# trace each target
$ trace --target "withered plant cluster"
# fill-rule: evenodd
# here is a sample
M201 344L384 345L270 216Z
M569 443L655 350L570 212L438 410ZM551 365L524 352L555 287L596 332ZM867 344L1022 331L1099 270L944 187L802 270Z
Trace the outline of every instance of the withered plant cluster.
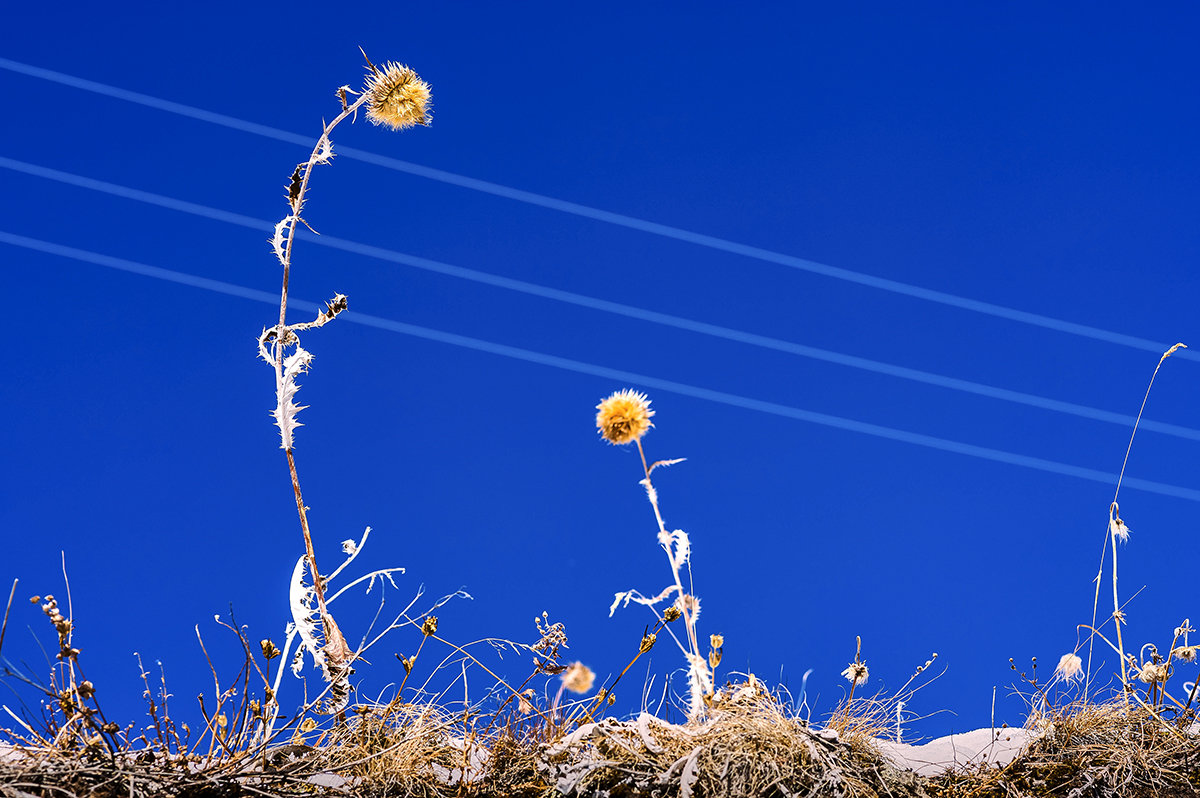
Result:
M331 133L362 110L373 123L400 130L430 121L430 87L409 67L389 62L378 68L368 60L363 88L339 87L340 112L323 128L308 159L293 168L286 189L287 210L269 243L283 271L278 320L258 336L259 355L275 372L274 410L304 544L288 586L291 617L278 646L270 637L257 640L233 619L216 621L239 642L244 657L236 676L222 682L197 627L197 637L213 674L214 692L199 699L203 725L194 729L171 718L167 685L142 669L149 723L120 725L104 716L97 689L82 671L69 599L65 615L54 596L33 597L54 629L57 647L48 682L5 663L5 675L40 693L40 707L21 713L2 707L13 726L0 744L0 796L307 795L315 793L444 797L642 796L696 798L825 796L1102 797L1200 795L1200 727L1196 723L1196 681L1181 683L1176 670L1197 663L1190 622L1184 621L1163 653L1148 643L1136 656L1125 647L1125 612L1117 591L1117 545L1130 537L1114 494L1096 588L1097 608L1107 551L1112 550L1113 633L1093 616L1087 636L1062 657L1050 682L1020 673L1028 688L1030 746L1013 760L919 778L880 748L879 740L901 744L911 697L937 657L934 653L893 696L864 694L870 674L859 639L845 672L847 695L823 723L810 723L808 705L785 702L751 674L719 684L725 635L700 633L701 602L694 592L690 535L666 525L652 474L683 459L648 460L643 443L655 413L646 394L618 390L596 405L598 435L615 446L634 445L670 579L660 592L616 592L609 614L632 603L647 606L655 621L630 643L630 661L615 678L600 681L583 662L565 662L566 629L543 612L532 644L487 639L459 646L439 634L436 610L462 592L419 606L421 592L396 612L380 610L353 641L334 618L335 603L350 590L393 586L401 568L384 568L339 582L368 542L371 530L342 544L343 561L330 571L320 571L296 458L299 380L314 360L299 338L348 312L349 298L337 293L311 321L287 321L293 250L315 168L335 158ZM675 692L687 721L673 724L647 708L624 721L607 715L626 674L665 634L682 655L686 687ZM399 682L389 695L366 701L353 684L355 668L388 634L406 629L418 642L396 655ZM1091 647L1099 639L1119 655L1120 694L1102 701L1091 694ZM478 650L528 657L530 674L518 683L491 670ZM468 673L485 673L489 689L470 698ZM0 629L1 651L16 588L15 581ZM283 682L286 670L299 680L301 696L284 698L296 681ZM311 686L303 677L308 661L322 678ZM1081 688L1083 693L1063 703L1063 692ZM1163 354L1153 376L1180 344ZM1079 652L1088 645L1086 668Z

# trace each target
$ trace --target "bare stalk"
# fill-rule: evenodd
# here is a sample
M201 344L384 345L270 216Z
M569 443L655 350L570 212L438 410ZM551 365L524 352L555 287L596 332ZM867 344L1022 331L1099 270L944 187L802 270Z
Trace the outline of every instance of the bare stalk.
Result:
M1110 507L1109 520L1107 532L1112 551L1113 560L1112 586L1114 606L1113 618L1117 629L1118 652L1120 657L1120 672L1126 703L1130 691L1123 648L1121 626L1124 616L1119 603L1117 584L1117 550L1116 543L1122 529L1127 537L1127 530L1120 518L1117 500L1139 424L1156 377L1162 365L1168 357L1181 348L1188 348L1182 343L1177 343L1164 352L1152 374L1132 430ZM1100 589L1107 546L1103 546L1099 570L1095 579L1095 592L1091 628L1095 631ZM1087 670L1085 674L1084 701L1088 701L1094 641L1094 635L1089 637Z

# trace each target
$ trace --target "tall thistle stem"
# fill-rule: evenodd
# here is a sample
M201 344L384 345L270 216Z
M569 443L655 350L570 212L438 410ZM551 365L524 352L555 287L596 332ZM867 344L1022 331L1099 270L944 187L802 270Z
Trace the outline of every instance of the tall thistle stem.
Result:
M332 155L332 147L329 136L339 123L357 111L371 96L364 93L352 104L346 106L340 114L324 126L322 134L305 164L298 165L289 188L290 222L287 226L287 234L281 259L283 268L279 320L275 335L274 364L278 385L284 382L284 352L289 343L299 343L286 324L291 264L297 222L301 221L300 213L306 197L312 168L315 164L328 162ZM320 612L323 617L328 615L324 589L318 568L306 508L304 503L294 456L294 446L288 445L285 451L311 574Z
M295 416L304 408L293 401L297 390L296 377L308 369L312 356L301 348L297 332L322 326L348 307L346 296L337 294L314 321L289 325L287 319L291 268L297 225L309 226L302 215L314 165L329 163L334 156L330 135L339 124L365 106L368 119L396 130L429 122L429 86L407 67L390 62L378 68L367 59L368 74L361 94L344 85L337 91L342 111L324 126L307 160L295 166L287 187L288 214L276 225L271 244L282 267L282 277L278 324L264 331L259 340L260 356L274 366L277 391L276 422L279 427L305 545L305 560L310 573L324 633L326 654L335 664L344 663L349 651L344 639L327 610L325 587L318 568L309 520L300 484L294 451L294 429L300 425ZM358 95L352 102L347 95Z

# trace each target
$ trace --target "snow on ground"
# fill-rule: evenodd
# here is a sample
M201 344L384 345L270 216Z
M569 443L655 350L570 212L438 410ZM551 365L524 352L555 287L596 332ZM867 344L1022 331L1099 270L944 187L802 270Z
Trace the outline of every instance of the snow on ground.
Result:
M877 741L880 751L899 769L910 769L920 776L933 776L959 766L983 763L996 763L1002 766L1010 763L1033 737L1032 732L1019 728L987 728L943 737L920 745L913 745L882 740Z

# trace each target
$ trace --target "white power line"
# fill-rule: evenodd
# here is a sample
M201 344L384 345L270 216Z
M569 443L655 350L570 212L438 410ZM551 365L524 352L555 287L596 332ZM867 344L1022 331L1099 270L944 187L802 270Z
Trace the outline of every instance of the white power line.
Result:
M1133 416L933 373L689 319L454 265L327 235L313 236L302 229L301 234L314 243L331 248L560 302L732 341L925 384L1131 428L1136 420ZM0 156L0 166L34 176L264 232L271 232L275 226L270 222L239 214ZM1200 431L1183 426L1143 419L1141 429L1200 442Z
M1119 345L1161 354L1170 344L1115 332L838 267L585 205L339 145L336 151L342 156L440 182L684 242L952 307ZM198 120L311 149L315 137L301 135L175 102L0 57L0 67L9 71ZM1200 352L1181 350L1175 355L1190 360L1200 359Z
M347 311L341 315L346 321L506 357L722 404L929 448L1101 483L1111 487L1116 483L1117 475L1091 469L873 424L607 367L355 312ZM278 295L225 282L143 264L98 253L0 231L0 242L154 278L274 305L278 305ZM1140 479L1125 477L1123 484L1130 488L1200 502L1200 490ZM312 312L320 311L318 304L299 300L290 300L291 307Z

